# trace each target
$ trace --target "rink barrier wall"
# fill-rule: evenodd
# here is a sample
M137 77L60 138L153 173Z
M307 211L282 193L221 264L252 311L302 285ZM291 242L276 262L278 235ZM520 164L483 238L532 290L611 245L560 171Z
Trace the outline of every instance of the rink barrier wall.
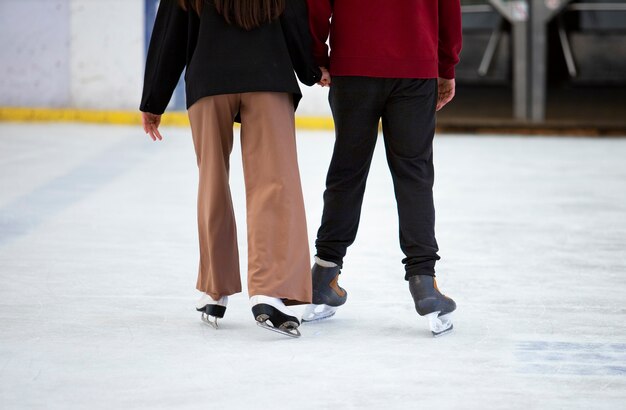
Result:
M133 111L139 108L142 92L147 48L159 0L0 0L0 107L18 107L105 111L106 114L53 113L53 117L112 117L110 111ZM330 117L327 88L302 86L303 98L298 109L299 116ZM185 111L184 87L180 86L172 97L168 112ZM39 117L51 115L47 112L30 116Z
M73 122L118 125L141 125L141 113L133 111L98 110L68 109L29 108L0 107L0 122ZM295 116L296 127L300 129L319 130L334 130L334 125L332 118L328 116ZM178 112L168 112L163 115L161 125L166 126L172 126L189 127L187 112Z

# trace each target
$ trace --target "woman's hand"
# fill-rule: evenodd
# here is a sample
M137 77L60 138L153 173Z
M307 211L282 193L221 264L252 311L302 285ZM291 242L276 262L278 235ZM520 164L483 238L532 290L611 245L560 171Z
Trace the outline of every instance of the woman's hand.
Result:
M318 83L317 84L323 87L330 86L331 84L331 77L328 70L324 67L319 67L322 72L322 77Z
M162 136L159 131L158 128L160 124L161 120L161 115L154 114L150 113L142 112L142 123L144 131L151 137L153 141L162 140Z

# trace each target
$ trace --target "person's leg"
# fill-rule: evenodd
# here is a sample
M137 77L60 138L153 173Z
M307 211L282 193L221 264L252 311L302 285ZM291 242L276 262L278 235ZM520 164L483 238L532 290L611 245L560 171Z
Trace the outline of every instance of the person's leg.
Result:
M241 144L246 188L248 235L248 287L250 296L263 295L281 299L288 304L311 303L311 283L309 267L310 259L304 204L298 167L295 136L294 108L291 95L284 93L259 92L242 94L241 115Z
M435 262L439 259L437 242L435 238L435 213L432 190L434 179L433 156L432 144L435 130L435 109L437 97L436 79L402 79L397 80L385 108L383 116L383 132L388 163L391 170L398 210L400 231L400 246L406 257L403 261L406 272L405 279L417 275L434 275Z
M435 213L432 191L434 179L433 154L432 144L435 127L435 111L437 96L437 79L419 80L402 79L396 81L383 115L383 131L388 162L392 175L399 216L400 236L401 247L406 256L404 260L407 282L418 314L428 318L430 329L435 337L451 332L453 328L450 314L456 309L456 302L440 292L434 278L438 247L435 237Z
M241 291L241 285L236 227L229 184L229 158L233 143L233 119L238 111L239 99L238 95L220 95L201 99L189 109L189 115L199 171L198 210L198 228L200 251L200 260L197 289L209 295L215 300Z
M348 247L355 241L360 219L361 208L368 174L376 142L379 121L383 112L386 79L355 77L334 77L332 86L329 93L329 100L335 124L336 137L333 154L327 175L323 215L316 242L317 256L321 259L341 266Z

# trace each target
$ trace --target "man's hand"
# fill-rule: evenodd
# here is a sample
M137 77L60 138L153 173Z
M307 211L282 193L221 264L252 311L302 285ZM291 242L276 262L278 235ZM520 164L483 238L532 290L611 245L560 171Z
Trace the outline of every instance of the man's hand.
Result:
M153 141L162 140L162 137L158 129L161 119L161 115L154 114L150 113L142 112L142 123L144 131L151 137Z
M455 79L450 79L438 78L438 98L437 102L436 111L438 111L442 108L454 98L455 94Z
M330 86L331 84L331 77L328 70L324 67L319 67L322 72L322 77L320 81L317 84L323 87Z

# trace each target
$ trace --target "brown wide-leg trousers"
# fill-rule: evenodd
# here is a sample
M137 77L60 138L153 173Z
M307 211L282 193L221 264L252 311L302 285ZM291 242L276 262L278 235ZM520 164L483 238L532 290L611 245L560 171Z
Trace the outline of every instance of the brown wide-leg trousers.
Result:
M218 95L203 98L188 109L199 170L198 225L200 252L200 260L197 289L216 299L241 292L237 235L229 182L229 159L233 145L233 121L238 112L241 116L241 145L247 201L248 283L249 296L264 295L284 299L286 304L311 303L310 259L303 198L296 154L294 111L291 94L283 93L256 92L252 93Z

